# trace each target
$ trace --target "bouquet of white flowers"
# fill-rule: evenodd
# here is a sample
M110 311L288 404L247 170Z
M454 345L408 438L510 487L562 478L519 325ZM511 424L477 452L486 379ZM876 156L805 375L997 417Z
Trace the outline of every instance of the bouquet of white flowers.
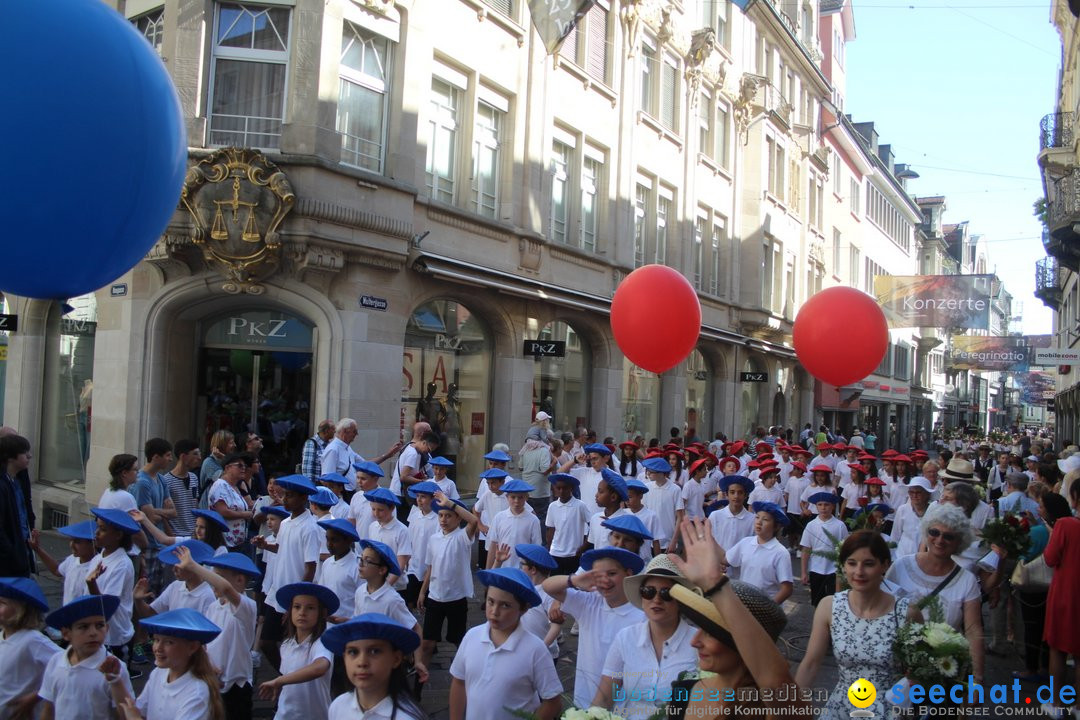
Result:
M963 682L971 664L970 646L966 637L946 623L932 621L924 623L909 622L900 627L894 647L894 653L901 670L908 680L926 687L936 684L948 686Z
M560 716L560 720L625 720L621 715L606 709L595 706L584 708L580 708L572 706L562 712ZM506 708L510 714L522 720L538 720L538 716L534 713L530 713L523 711Z

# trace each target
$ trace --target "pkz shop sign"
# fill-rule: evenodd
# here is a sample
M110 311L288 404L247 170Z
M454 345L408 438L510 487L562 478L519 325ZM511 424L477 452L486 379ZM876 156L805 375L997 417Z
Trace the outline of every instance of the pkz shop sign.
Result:
M218 319L208 326L204 335L204 346L209 347L234 348L264 348L310 352L312 345L313 336L311 326L298 318L283 313L271 311L252 311L232 314Z

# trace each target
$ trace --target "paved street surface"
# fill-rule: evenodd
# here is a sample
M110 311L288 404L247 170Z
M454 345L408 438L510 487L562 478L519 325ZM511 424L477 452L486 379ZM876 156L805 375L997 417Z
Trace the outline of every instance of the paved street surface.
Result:
M808 589L796 583L794 594L784 605L790 620L781 637L780 650L791 663L793 672L804 654L809 637L812 618ZM421 704L434 720L446 720L449 716L449 668L453 658L454 646L443 642L431 664L431 680L424 690ZM1007 657L986 656L985 682L987 686L997 683L1012 685L1012 670L1023 670L1022 647L1018 647L1016 652ZM576 659L577 638L569 635L569 621L563 635L560 656L557 663L558 673L568 694L572 692ZM62 596L62 583L47 572L38 577L52 608L58 607ZM43 532L41 541L54 557L61 559L68 554L67 543L63 537L54 532ZM823 661L817 682L817 687L830 688L835 684L838 672L830 655ZM273 718L274 710L272 703L256 701L253 718ZM480 600L475 600L470 603L470 627L484 622ZM264 662L256 672L256 684L274 677L277 673ZM133 682L137 693L141 689L152 665L137 666L145 672L144 677ZM792 560L796 578L799 573L798 562L793 555ZM476 582L476 588L479 593L484 587Z

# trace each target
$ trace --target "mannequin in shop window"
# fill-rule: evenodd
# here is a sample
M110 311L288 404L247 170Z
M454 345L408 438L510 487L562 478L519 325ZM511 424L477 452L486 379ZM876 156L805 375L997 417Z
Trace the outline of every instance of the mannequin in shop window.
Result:
M460 416L461 402L458 396L459 390L457 383L453 383L448 386L448 390L445 406L440 405L441 413L439 420L441 431L441 442L442 455L447 459L455 463L461 447L462 439L462 432ZM451 468L449 472L455 472L457 468ZM456 479L452 475L450 479Z
M429 382L426 387L426 396L417 402L416 413L416 421L425 421L429 423L433 432L437 434L441 431L440 423L445 413L444 407L442 403L435 395L437 388L436 382Z

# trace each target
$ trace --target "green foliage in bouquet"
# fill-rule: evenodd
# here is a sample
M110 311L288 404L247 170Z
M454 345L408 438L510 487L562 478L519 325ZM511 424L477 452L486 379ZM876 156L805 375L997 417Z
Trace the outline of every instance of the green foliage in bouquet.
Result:
M970 644L965 636L943 621L943 614L938 596L934 596L915 603L917 608L925 611L930 619L926 622L907 622L899 628L894 647L894 655L903 673L910 681L927 687L934 684L950 685L963 682L971 667Z
M1012 512L1005 512L1001 517L987 522L982 531L982 538L983 544L988 550L991 545L997 545L1003 548L1010 558L1018 558L1024 555L1030 547L1030 522L1026 516Z

